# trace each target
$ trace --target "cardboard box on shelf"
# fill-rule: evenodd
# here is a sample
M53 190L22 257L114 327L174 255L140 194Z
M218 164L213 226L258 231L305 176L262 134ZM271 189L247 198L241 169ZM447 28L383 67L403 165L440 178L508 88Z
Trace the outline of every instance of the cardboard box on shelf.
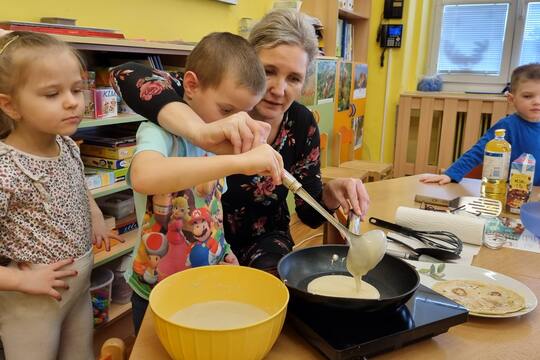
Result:
M100 157L95 157L82 155L81 157L83 162L86 166L99 168L106 169L110 169L114 170L119 169L128 168L132 158L122 159L111 159Z
M89 190L90 190L110 185L114 184L116 181L115 175L113 171L107 171L103 169L99 169L100 171L96 171L92 168L85 168L85 179Z
M138 228L137 218L136 217L136 213L134 212L124 217L117 219L116 218L115 227L119 234L123 234L136 229Z
M105 88L100 88L83 90L85 102L85 109L83 117L90 118L96 118L96 119L113 117L118 115L117 93L110 87Z
M83 155L90 156L107 158L109 159L122 160L133 157L135 151L136 145L109 147L95 145L91 145L83 143L80 148L81 148L81 154Z

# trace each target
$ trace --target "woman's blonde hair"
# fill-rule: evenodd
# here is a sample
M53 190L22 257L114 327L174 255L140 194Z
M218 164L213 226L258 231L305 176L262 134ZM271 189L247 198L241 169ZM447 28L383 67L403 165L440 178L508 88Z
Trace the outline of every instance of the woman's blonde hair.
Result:
M39 33L20 31L14 31L0 37L0 94L13 95L17 86L22 86L29 80L27 77L28 69L37 58L43 56L46 51L54 51L59 54L62 51L68 51L74 55L81 65L81 72L85 70L84 62L80 54L66 43L50 35ZM6 115L3 111L0 111L0 139L5 138L11 131L14 125L13 120Z
M273 48L282 45L295 45L303 49L308 56L308 70L313 60L318 54L318 43L314 27L308 20L306 15L297 11L286 9L277 9L272 11L262 18L253 28L250 33L248 40L258 53L263 48Z

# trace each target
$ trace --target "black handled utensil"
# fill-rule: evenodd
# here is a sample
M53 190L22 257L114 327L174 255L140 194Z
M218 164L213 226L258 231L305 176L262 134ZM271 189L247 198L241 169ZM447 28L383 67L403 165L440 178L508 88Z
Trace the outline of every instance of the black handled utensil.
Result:
M446 231L425 231L415 230L374 217L370 217L369 222L374 225L391 230L404 235L415 238L430 247L440 249L454 253L458 255L461 253L463 245L462 241L453 233Z
M387 235L387 239L394 242L398 243L414 252L417 256L426 255L434 258L440 260L453 260L458 259L461 257L455 253L450 251L437 248L414 248L406 243L402 241Z
M442 261L433 257L426 255L411 254L411 253L400 251L395 250L387 249L385 254L391 255L395 257L404 259L418 261L436 263L442 263Z

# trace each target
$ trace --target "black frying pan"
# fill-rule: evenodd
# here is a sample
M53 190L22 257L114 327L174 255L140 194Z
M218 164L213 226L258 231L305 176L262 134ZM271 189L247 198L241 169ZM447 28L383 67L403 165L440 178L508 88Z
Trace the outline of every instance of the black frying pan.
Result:
M378 289L381 295L381 299L356 299L332 297L312 294L307 292L307 285L311 280L324 275L351 275L347 272L345 259L348 251L348 245L322 245L294 251L282 258L278 265L278 274L290 290L291 300L299 305L319 305L323 307L354 311L371 312L382 310L395 309L406 302L413 295L419 284L419 277L415 269L405 262L388 254L384 256L380 263L366 275L363 279ZM338 260L333 260L337 254Z

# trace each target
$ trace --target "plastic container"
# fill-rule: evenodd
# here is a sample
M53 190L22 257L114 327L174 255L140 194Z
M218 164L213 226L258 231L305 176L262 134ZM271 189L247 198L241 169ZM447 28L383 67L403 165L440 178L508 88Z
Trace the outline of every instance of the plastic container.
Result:
M112 286L114 275L111 270L103 267L100 267L93 270L91 276L91 283L90 292L92 301L94 322L94 327L101 325L109 320L109 312L111 300Z
M131 296L133 292L131 288L127 283L124 277L124 273L129 267L131 263L131 255L123 256L113 269L114 279L112 283L112 302L120 304L125 304L130 302Z
M481 189L481 196L500 201L505 207L507 190L507 182L510 164L511 146L505 139L505 129L495 129L495 138L489 141L486 145L484 153Z
M113 216L117 219L125 217L129 215L135 211L133 195L131 193L121 192L122 193L117 193L107 197L98 199L97 202L100 208L104 214L108 215Z

